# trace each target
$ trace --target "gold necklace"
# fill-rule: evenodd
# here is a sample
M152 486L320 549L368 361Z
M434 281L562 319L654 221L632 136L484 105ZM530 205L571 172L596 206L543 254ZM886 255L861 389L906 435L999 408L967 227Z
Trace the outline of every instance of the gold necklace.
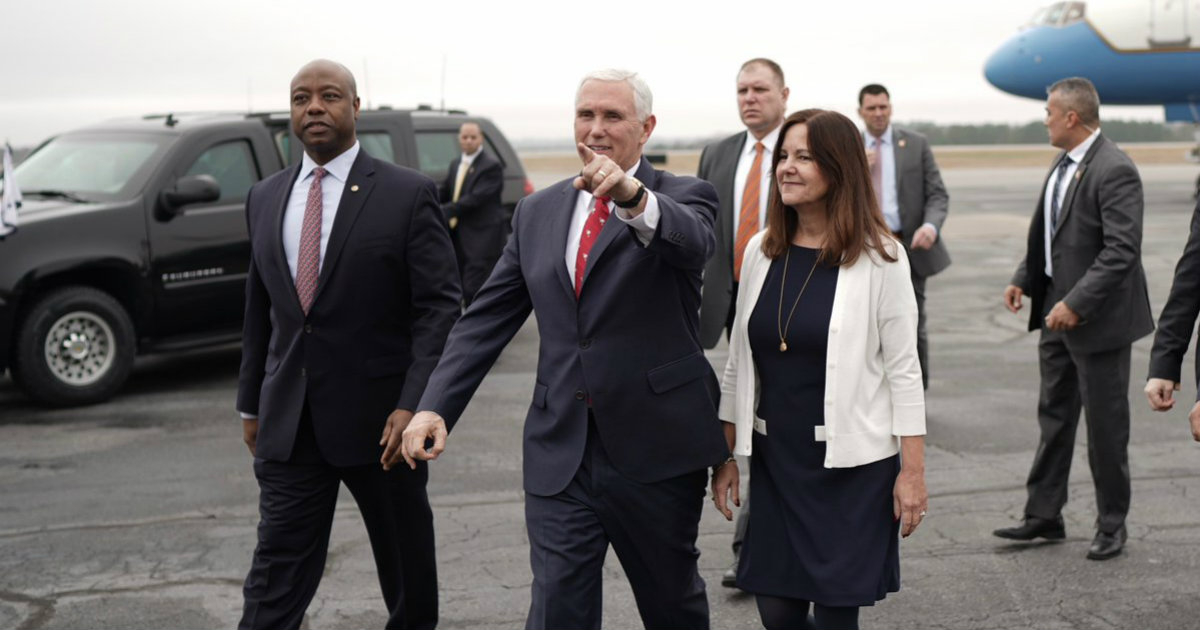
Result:
M815 258L814 262L798 295L790 310L786 323L782 320L782 307L784 299L784 289L786 285L786 278L787 270L790 258L790 244L785 254L785 265L782 276L778 311L777 318L777 326L780 339L780 352L786 352L788 348L786 341L786 334L799 301L806 289L818 263L820 258L819 251Z

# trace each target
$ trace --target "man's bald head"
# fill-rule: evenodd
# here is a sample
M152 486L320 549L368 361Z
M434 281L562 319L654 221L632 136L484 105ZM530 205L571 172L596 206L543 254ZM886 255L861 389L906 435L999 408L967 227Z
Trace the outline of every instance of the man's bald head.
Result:
M315 59L301 67L292 80L291 86L294 88L301 77L314 72L319 72L327 74L331 73L337 75L343 80L347 93L351 99L357 98L357 90L356 81L351 71L341 63L326 59Z
M483 135L480 126L475 122L464 122L460 127L458 137L460 148L465 155L474 155L481 148L483 141Z
M356 142L356 124L360 104L353 75L344 65L322 59L310 62L300 69L291 81L290 96L292 129L304 145L306 152L317 164L322 165L351 148Z

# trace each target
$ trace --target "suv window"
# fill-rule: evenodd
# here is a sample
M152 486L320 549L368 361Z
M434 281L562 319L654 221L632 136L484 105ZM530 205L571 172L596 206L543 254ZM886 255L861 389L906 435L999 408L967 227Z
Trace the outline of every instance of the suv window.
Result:
M390 134L386 132L358 132L357 136L361 149L366 151L371 156L392 163L396 162L395 154Z
M286 166L290 166L293 162L290 150L292 137L290 131L285 127L274 132L274 136L275 144L282 162Z
M450 163L462 153L458 143L458 130L445 130L443 131L418 131L415 135L418 157L418 169L423 173L436 180L441 180L446 176ZM485 133L484 138L486 150L506 167L504 160L496 149L490 138Z
M130 136L99 134L64 135L53 139L32 154L15 168L21 187L26 190L54 190L78 193L102 199L123 198L141 189L167 142L165 137L148 135Z
M356 135L362 149L369 155L378 159L382 159L392 163L396 163L396 158L391 136L388 132L368 132L358 131ZM294 162L291 152L292 133L287 129L281 129L274 132L274 140L281 158L285 165L290 165Z
M212 146L200 156L187 171L186 176L206 174L212 176L219 183L221 194L217 203L244 200L250 188L260 177L248 142L241 139Z

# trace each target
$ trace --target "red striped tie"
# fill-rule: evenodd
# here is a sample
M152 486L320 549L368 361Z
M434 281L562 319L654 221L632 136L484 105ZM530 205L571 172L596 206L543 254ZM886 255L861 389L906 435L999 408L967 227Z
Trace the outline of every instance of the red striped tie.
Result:
M581 237L575 263L575 292L578 298L581 292L589 252L599 235L610 214L608 205L609 197L597 197L594 209L588 216Z
M756 142L754 147L756 154L748 172L742 197L739 219L735 242L733 268L733 275L735 283L740 281L740 273L745 248L751 237L759 231L760 198L761 188L761 170L765 146L760 142Z
M313 180L307 197L300 238L295 285L303 312L307 315L314 300L320 269L320 253L322 218L322 192L321 179L327 173L324 168L318 167L313 170Z

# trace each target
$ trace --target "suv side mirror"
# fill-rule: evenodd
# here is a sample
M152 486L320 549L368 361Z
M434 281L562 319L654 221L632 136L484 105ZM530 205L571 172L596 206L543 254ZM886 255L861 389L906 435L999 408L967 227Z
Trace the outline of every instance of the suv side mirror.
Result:
M210 202L218 200L221 195L220 187L216 179L209 175L201 174L179 178L173 187L163 190L160 196L160 207L167 218L177 213L180 208L189 204Z

